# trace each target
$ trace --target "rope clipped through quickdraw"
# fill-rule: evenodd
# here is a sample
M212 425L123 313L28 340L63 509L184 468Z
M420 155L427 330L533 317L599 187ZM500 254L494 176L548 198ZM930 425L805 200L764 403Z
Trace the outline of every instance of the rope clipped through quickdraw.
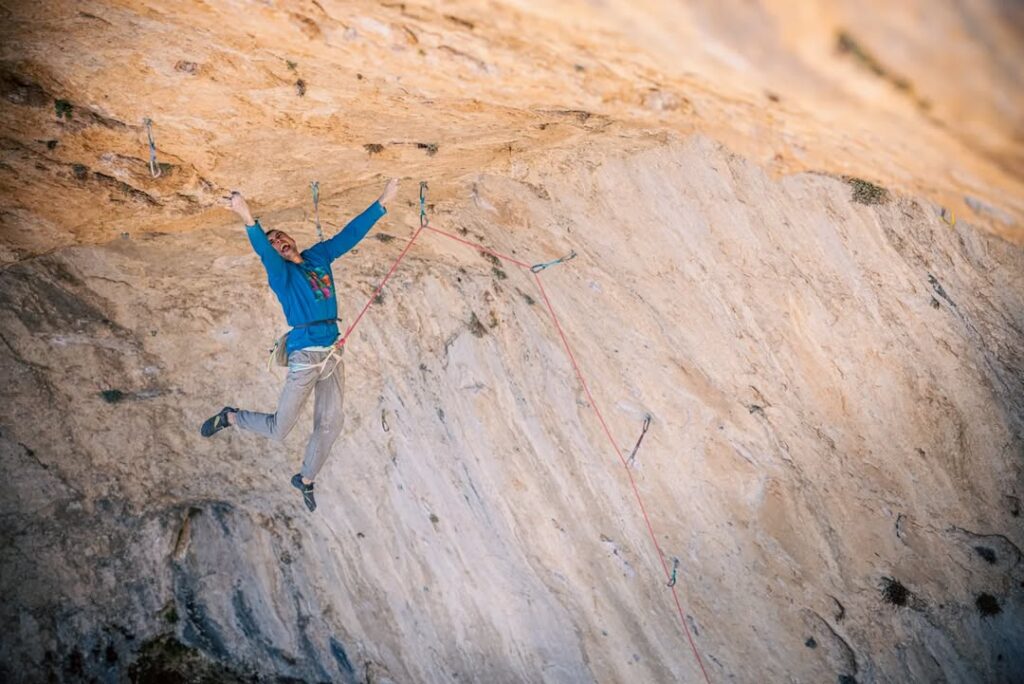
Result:
M333 345L339 349L343 347L349 336L371 305L378 300L379 295L385 285L395 271L418 237L428 226L429 222L426 213L426 195L428 187L426 181L421 181L419 198L420 208L420 225L374 292L364 305L361 311L338 340Z
M319 217L318 207L319 201L319 185L318 181L312 181L310 184L313 199L315 218L315 222L318 238L318 242L323 242L323 233Z
M428 186L426 181L421 181L420 184L419 200L420 210L420 229L427 228L428 220L426 213L426 194Z
M577 256L576 252L573 249L570 254L551 261L536 264L530 267L531 272L537 273L549 267L569 261Z
M152 132L152 121L148 117L144 119L148 140L150 159L149 163L151 175L155 179L162 175L162 170L157 161L156 154L156 148L154 138Z
M675 586L677 581L677 572L679 564L679 559L674 557L673 560L673 564L671 572L671 576L667 584L668 587L671 588Z
M650 425L652 418L650 414L646 414L643 424L641 433L627 461L629 466L633 466L637 452Z

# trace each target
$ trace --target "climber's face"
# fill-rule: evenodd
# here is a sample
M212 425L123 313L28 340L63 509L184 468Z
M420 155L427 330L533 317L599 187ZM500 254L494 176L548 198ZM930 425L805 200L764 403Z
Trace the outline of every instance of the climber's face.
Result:
M293 260L298 253L297 247L295 241L287 234L282 231L276 230L271 230L266 234L271 244L280 255L287 260Z

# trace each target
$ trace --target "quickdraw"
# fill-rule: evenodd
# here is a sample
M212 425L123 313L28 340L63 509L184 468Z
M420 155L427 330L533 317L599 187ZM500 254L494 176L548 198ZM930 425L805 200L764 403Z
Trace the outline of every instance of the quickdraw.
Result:
M644 420L641 433L627 461L629 466L633 466L637 452L650 425L652 418L651 414L646 414Z
M679 558L673 558L673 564L671 572L671 576L667 584L667 587L671 588L675 586L677 581L677 572L679 564Z
M143 120L147 133L150 159L149 163L151 175L154 179L162 176L162 170L157 161L156 154L156 148L154 138L152 132L152 121L148 117Z
M318 181L312 181L310 184L313 199L316 229L318 238L318 242L323 242L323 233L319 217L318 207L319 201L319 185Z
M578 256L574 250L567 255L551 261L536 264L530 267L531 272L538 273L543 270L552 266L566 262Z

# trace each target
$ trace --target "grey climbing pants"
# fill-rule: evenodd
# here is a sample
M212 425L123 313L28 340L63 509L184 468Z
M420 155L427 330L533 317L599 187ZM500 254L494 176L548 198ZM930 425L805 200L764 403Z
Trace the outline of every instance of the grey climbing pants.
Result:
M295 350L288 355L289 370L279 400L276 412L272 414L241 410L235 416L237 426L281 442L292 429L311 391L315 391L313 432L307 444L301 474L306 479L312 481L323 466L343 428L344 416L342 412L344 389L344 368L340 350L322 366L316 367L328 357L329 351Z

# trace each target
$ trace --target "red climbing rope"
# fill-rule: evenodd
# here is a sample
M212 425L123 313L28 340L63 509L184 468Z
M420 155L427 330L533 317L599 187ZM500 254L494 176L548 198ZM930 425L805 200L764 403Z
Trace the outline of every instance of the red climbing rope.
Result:
M340 347L344 345L347 339L365 313L376 299L379 294L388 280L394 272L401 261L412 246L416 239L423 230L422 225L414 234L388 272L355 319L335 345Z
M377 298L385 285L417 238L424 229L429 227L425 209L426 190L427 186L426 182L420 182L420 226L413 235L374 292L367 301L360 312L341 337L334 345L340 348L345 344L349 336L366 312Z
M635 480L625 458L616 443L592 395L552 306L538 274L533 275L579 380L594 411L597 416L612 447L625 470L655 548L667 579L671 582L674 576L669 568L665 555L661 549ZM697 649L686 621L685 616L674 582L670 586L678 613L690 646L704 676L705 681L710 684L710 679Z
M530 265L510 257L491 250L476 243L462 239L450 233L438 229L428 225L429 230L474 248L482 252L510 262L525 268L530 268Z
M667 559L658 542L655 532L638 487L624 455L616 443L606 422L595 401L557 316L540 279L539 271L552 265L563 262L576 256L574 252L569 256L544 264L531 265L428 225L425 209L426 183L420 182L420 225L375 291L336 345L342 346L373 302L422 231L426 229L488 254L532 271L535 281L577 376L607 438L625 471L670 588L679 617L689 644L706 682L710 684L710 678L691 634L676 587L676 567L670 570Z

